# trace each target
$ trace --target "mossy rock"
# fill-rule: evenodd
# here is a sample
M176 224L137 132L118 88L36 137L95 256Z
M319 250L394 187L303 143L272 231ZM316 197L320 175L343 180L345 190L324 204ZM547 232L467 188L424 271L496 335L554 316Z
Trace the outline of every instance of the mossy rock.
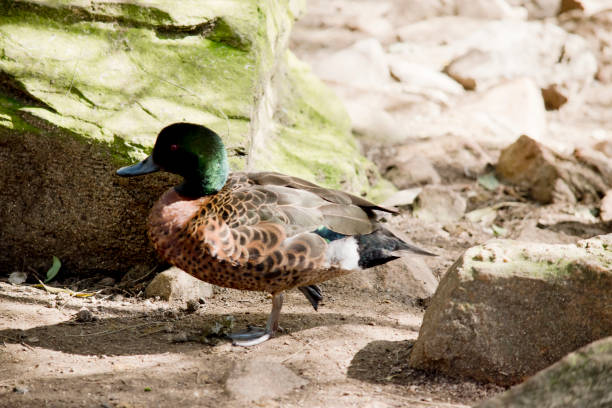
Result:
M171 175L157 175L147 179L123 180L114 175L115 169L149 154L157 132L170 123L182 121L201 123L217 131L227 144L232 169L277 170L327 185L380 198L388 189L371 164L362 157L350 133L347 116L338 99L301 63L286 50L291 25L303 6L301 1L158 1L154 2L84 1L74 0L20 1L0 0L0 189L0 269L6 273L28 267L43 270L54 254L63 260L63 273L124 272L137 265L153 264L157 261L146 240L145 219L153 200L177 180Z
M410 363L413 367L443 372L451 376L465 377L506 386L518 383L558 360L568 353L598 339L612 335L612 233L582 241L574 245L555 245L504 240L493 240L467 250L442 278L425 314L418 338L411 352Z

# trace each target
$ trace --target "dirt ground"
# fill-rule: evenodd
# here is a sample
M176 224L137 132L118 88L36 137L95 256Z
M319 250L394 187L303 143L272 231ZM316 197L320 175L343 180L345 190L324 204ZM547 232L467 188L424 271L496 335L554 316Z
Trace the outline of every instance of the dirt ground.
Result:
M284 334L255 348L234 347L225 339L212 346L198 341L178 342L185 333L196 334L231 315L237 328L265 322L271 301L264 295L222 289L199 310L190 314L165 302L126 296L123 300L106 299L101 295L85 299L47 293L37 288L0 283L0 407L60 406L65 407L97 406L106 407L216 406L245 406L241 401L232 400L225 388L226 377L236 362L247 360L261 360L281 363L308 381L308 385L279 398L258 401L257 406L338 406L368 406L461 407L492 395L502 389L495 386L451 379L438 375L416 371L407 367L407 354L417 336L423 313L420 307L400 302L385 294L359 289L350 278L325 285L326 301L315 313L299 292L292 292L287 297L282 318ZM90 322L77 322L76 313L83 307L91 309L95 320Z
M188 312L184 305L145 299L141 292L149 278L127 278L127 285L109 281L104 275L80 280L62 278L61 273L52 286L97 293L85 299L62 293L50 293L29 284L11 286L4 277L0 279L0 407L198 407L466 407L504 391L501 387L410 369L407 357L420 327L427 301L409 296L403 291L386 287L375 272L361 272L322 284L324 301L316 313L299 291L292 291L286 298L281 317L283 332L278 337L252 348L235 347L227 340L211 341L202 334L231 315L235 329L264 324L270 309L270 298L264 294L216 288L214 295L195 311ZM440 278L465 249L497 237L552 243L571 243L580 239L611 232L611 226L601 223L593 215L594 207L558 204L541 206L528 199L525 193L504 185L491 192L479 184L475 176L466 178L464 168L441 171L441 185L467 198L467 212L509 202L513 204L497 206L494 223L497 229L465 218L444 224L427 222L415 218L407 206L399 215L387 217L389 223L416 244L439 255L422 259L436 277ZM228 391L227 383L236 364L253 360L282 364L307 381L306 385L280 396L246 404ZM588 118L585 112L609 117L609 108L586 106L573 113L570 118ZM499 154L498 150L487 152L494 163ZM79 318L78 313L83 307L92 312Z
M101 275L78 281L74 278L53 284L81 291L98 292L95 296L84 298L46 292L41 288L0 283L0 407L25 407L42 406L65 407L97 406L101 407L224 406L246 406L227 392L226 382L234 366L241 361L258 360L281 364L308 381L306 385L280 397L258 400L255 406L302 407L464 407L502 392L503 388L411 369L406 362L411 346L417 337L425 306L423 302L387 288L371 277L377 273L364 271L322 284L325 300L316 313L298 291L288 293L281 317L283 334L263 344L250 348L235 347L223 338L209 345L203 335L216 323L233 316L235 329L265 323L271 302L267 295L217 288L212 298L194 312L188 312L185 305L147 299L137 293L147 280L127 287L117 284L109 286ZM422 258L439 277L466 248L494 237L493 233L471 222L459 221L448 231L416 219L407 211L390 219L391 225L409 234L414 243L440 254L434 258ZM533 240L552 242L570 242L606 231L604 227L568 221L562 208L543 207L516 199L518 205L498 214L497 223L508 229L510 236L528 233ZM480 192L481 206L509 200L509 195L487 192L474 182L455 186ZM566 220L549 227L529 227L545 215L553 218L551 212ZM76 313L84 307L93 313L91 318L79 319Z

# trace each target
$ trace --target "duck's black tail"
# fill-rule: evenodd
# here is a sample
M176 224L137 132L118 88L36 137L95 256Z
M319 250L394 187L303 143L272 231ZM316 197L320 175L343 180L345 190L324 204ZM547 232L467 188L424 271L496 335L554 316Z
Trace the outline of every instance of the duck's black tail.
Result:
M415 246L407 243L384 228L381 228L369 234L354 236L358 244L359 261L358 262L359 266L364 269L383 264L400 257L405 253L411 253L430 256L436 256L436 255Z

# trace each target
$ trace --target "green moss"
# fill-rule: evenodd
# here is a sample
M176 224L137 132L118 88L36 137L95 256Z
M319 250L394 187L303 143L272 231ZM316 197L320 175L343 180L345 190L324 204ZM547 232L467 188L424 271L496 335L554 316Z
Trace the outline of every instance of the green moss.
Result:
M9 73L16 89L21 87L34 104L16 97L13 106L1 107L0 126L27 127L20 117L23 111L64 130L76 137L108 146L116 163L121 164L141 158L150 149L159 130L170 123L181 121L201 123L217 131L231 150L249 151L256 124L250 122L253 115L269 122L269 113L261 110L267 106L278 108L270 127L271 134L257 133L266 145L256 153L255 168L275 170L299 176L328 186L365 194L376 200L392 191L391 185L381 180L374 166L362 157L350 131L350 124L341 102L290 53L282 54L294 16L304 4L299 1L230 0L221 2L202 2L194 0L155 2L155 7L134 2L47 0L15 2L0 0L0 7L7 12L0 16L0 71ZM245 155L235 155L229 160L233 169L245 168ZM278 93L279 105L275 104L273 92L267 90L271 79Z
M380 199L393 191L390 184L382 182L374 165L362 156L350 131L350 121L340 100L319 79L315 77L307 66L288 53L287 89L281 90L279 109L275 117L277 134L259 153L256 167L291 174L329 187L352 191L359 194L367 194L373 199ZM374 178L376 182L370 183L369 178Z
M541 247L526 246L519 242L501 240L470 248L464 256L463 273L469 279L479 279L478 271L487 271L487 280L492 275L502 279L513 276L546 280L551 283L564 281L568 279L591 281L599 278L599 271L610 270L609 266L611 260L605 250L593 248L588 250L574 245L557 246L540 244ZM494 255L494 260L490 258Z
M30 125L19 116L19 109L23 105L16 100L1 94L0 95L0 126L17 131L26 131L38 133L38 129Z

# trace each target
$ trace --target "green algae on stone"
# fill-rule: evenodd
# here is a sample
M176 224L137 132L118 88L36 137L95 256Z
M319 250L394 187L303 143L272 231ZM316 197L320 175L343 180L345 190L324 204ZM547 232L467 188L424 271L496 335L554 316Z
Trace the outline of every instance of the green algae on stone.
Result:
M424 316L418 339L411 353L410 362L413 367L438 370L454 376L462 376L503 385L516 384L570 352L592 341L612 334L612 270L609 266L612 261L612 253L602 248L612 234L579 242L575 245L554 245L506 240L494 240L466 251L443 277Z
M49 252L61 257L67 272L124 272L137 265L151 266L155 261L146 239L145 219L152 202L177 180L168 175L157 174L148 180L118 180L113 170L148 155L160 129L173 122L196 122L210 127L222 137L229 151L231 170L243 170L250 163L250 170L273 169L353 192L383 195L390 185L381 182L374 166L361 156L349 130L348 118L338 99L286 50L293 20L304 6L303 0L187 0L178 2L166 0L105 1L89 0L0 0L0 89L0 130L3 179L11 187L3 192L0 208L0 267L8 270L21 268L23 258L33 267L46 264ZM22 219L29 220L24 230Z
M311 72L310 68L301 62L293 54L288 53L287 83L285 88L280 90L279 100L279 108L275 116L277 133L254 153L256 161L254 167L274 171L280 171L331 187L368 194L373 200L381 199L393 191L393 186L381 179L373 164L361 156L357 144L350 131L350 120L339 98L334 94ZM376 182L370 183L369 178L374 178Z

